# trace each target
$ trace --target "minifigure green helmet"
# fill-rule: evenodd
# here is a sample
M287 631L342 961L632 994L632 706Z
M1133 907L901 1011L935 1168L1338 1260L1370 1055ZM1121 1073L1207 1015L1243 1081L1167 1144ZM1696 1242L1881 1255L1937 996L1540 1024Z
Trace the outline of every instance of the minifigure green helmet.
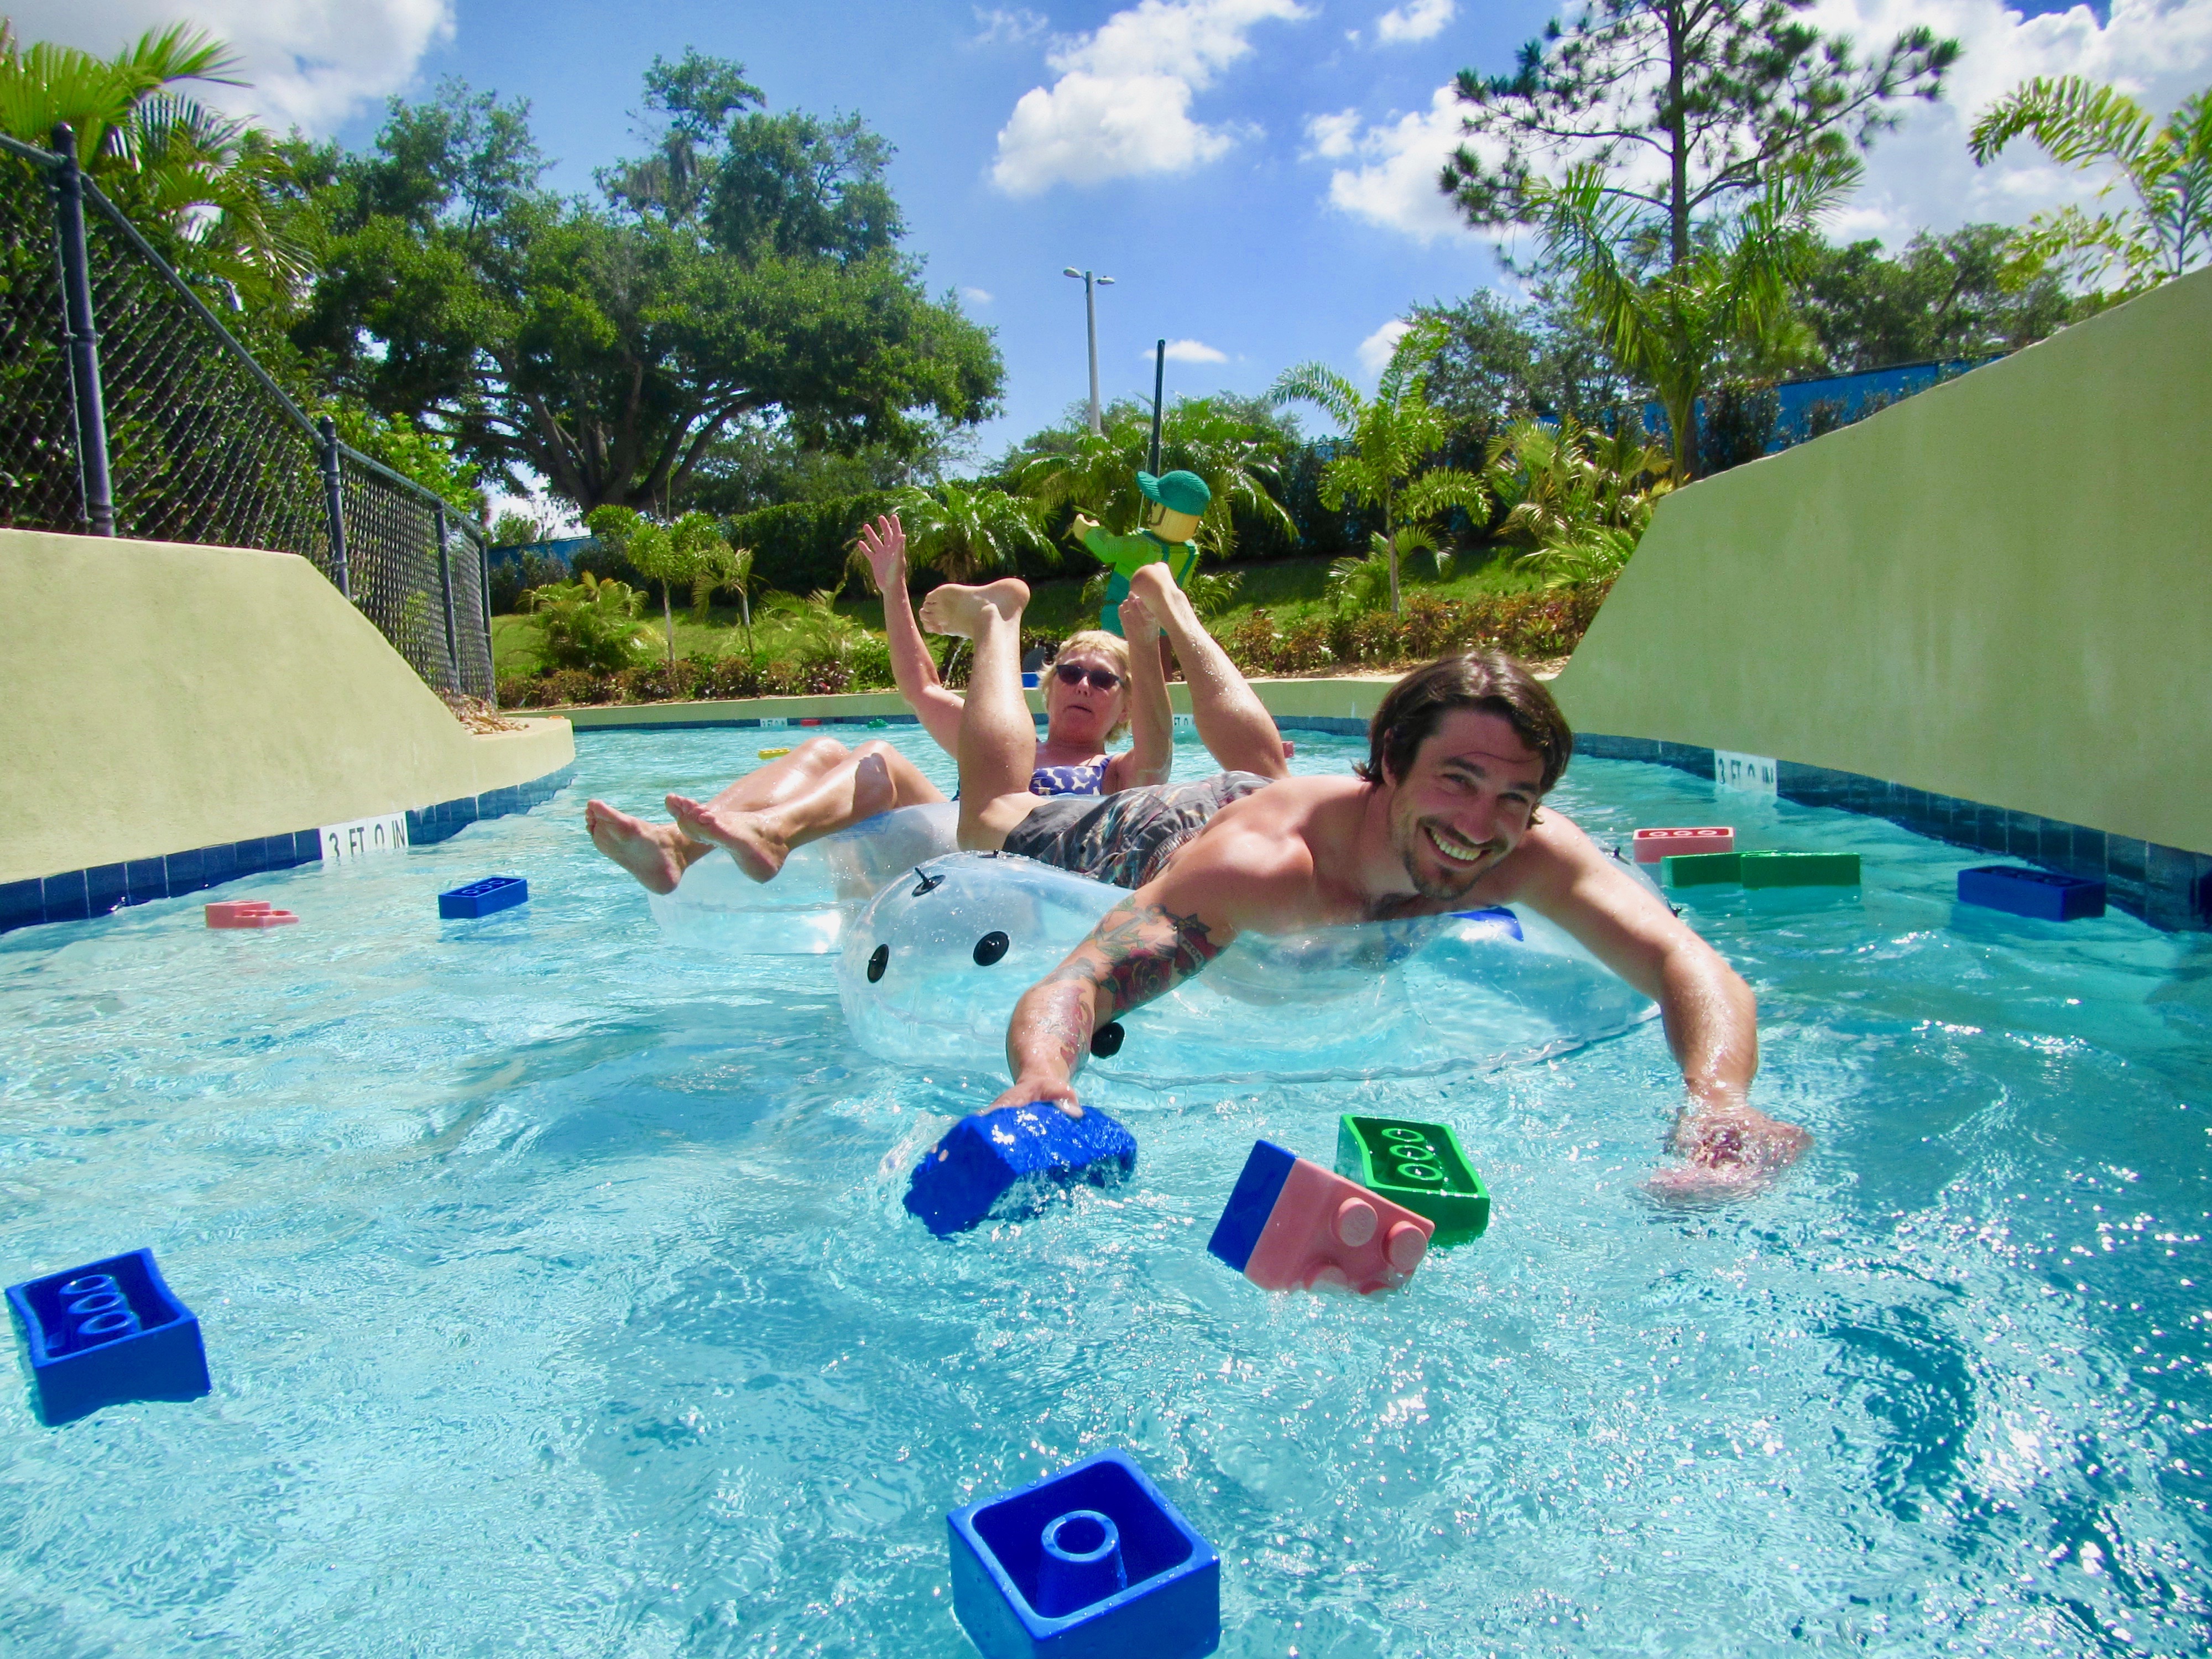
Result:
M1211 490L1203 479L1188 471L1175 471L1159 477L1141 470L1136 476L1139 489L1146 498L1173 511L1202 518L1211 504Z

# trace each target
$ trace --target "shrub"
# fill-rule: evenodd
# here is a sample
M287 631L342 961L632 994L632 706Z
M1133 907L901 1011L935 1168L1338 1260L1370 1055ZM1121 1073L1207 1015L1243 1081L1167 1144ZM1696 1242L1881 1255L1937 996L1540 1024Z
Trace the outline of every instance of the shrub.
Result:
M890 508L888 492L873 491L818 501L799 501L760 509L729 520L725 531L731 544L752 550L754 576L760 587L796 593L841 587L844 582L850 549L862 526Z

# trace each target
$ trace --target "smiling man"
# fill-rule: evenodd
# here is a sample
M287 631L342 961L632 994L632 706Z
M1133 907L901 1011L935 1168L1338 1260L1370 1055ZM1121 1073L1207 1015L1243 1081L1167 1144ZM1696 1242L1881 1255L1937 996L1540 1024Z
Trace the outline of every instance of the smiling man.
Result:
M1567 818L1538 807L1568 764L1573 736L1548 691L1514 659L1492 651L1446 658L1412 672L1387 695L1370 723L1370 757L1350 777L1285 777L1280 763L1194 783L1129 791L1102 801L1055 805L1018 795L1012 774L963 734L963 846L1018 853L1134 890L1056 969L1024 994L1011 1020L1006 1048L1015 1082L993 1106L1050 1101L1079 1114L1072 1074L1096 1030L1199 971L1243 930L1267 933L1519 902L1549 917L1657 1004L1687 1091L1672 1138L1685 1164L1659 1171L1650 1185L1664 1196L1721 1197L1757 1189L1810 1145L1805 1131L1759 1113L1747 1100L1757 1063L1756 1003L1748 987L1709 945ZM1258 702L1157 565L1132 583L1183 660L1202 734ZM977 674L1018 643L1018 583L945 593L953 629L975 640ZM1218 758L1230 743L1209 739Z

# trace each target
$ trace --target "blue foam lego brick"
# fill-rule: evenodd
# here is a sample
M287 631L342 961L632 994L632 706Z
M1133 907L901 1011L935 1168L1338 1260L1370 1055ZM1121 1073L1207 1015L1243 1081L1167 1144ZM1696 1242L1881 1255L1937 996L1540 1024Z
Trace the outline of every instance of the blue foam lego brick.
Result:
M1217 1650L1220 1638L1219 1556L1161 1494L1128 1454L1109 1449L1029 1486L949 1514L954 1611L964 1630L987 1659L1197 1659ZM1127 1587L1057 1617L1036 1610L1044 1531L1059 1517L1082 1510L1107 1516L1119 1534Z
M1243 1273L1296 1159L1292 1153L1263 1140L1255 1142L1210 1239L1207 1249L1237 1272Z
M910 1182L904 1205L938 1237L967 1230L987 1218L1015 1188L1028 1187L1037 1199L1048 1195L1045 1190L1081 1182L1104 1186L1126 1176L1133 1167L1137 1151L1133 1137L1116 1120L1092 1107L1075 1119L1045 1102L966 1116L925 1155Z
M2068 875L2033 867L1995 866L1961 870L1957 877L1957 897L1960 902L2030 917L2062 921L2103 915L2106 907L2107 889L2105 881Z
M198 1322L166 1285L150 1250L142 1249L9 1286L6 1293L30 1361L32 1400L40 1420L51 1427L83 1417L106 1406L134 1401L185 1401L206 1395L210 1387ZM102 1279L113 1283L86 1289L83 1282Z
M525 878L490 877L443 893L439 896L439 915L445 919L475 919L528 902L528 886Z

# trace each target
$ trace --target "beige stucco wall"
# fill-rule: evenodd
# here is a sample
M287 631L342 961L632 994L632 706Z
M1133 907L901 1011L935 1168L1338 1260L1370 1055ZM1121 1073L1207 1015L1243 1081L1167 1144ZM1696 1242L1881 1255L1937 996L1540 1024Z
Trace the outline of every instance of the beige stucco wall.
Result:
M7 726L0 780L9 808L0 832L0 881L18 880L401 811L528 781L557 770L574 758L573 732L562 720L529 720L523 731L476 738L462 727L368 622L305 560L279 553L0 531L0 697Z
M1694 485L1668 499L1555 690L1577 729L1729 749L1840 769L2191 850L2212 852L2212 270L2201 271L1838 433Z

